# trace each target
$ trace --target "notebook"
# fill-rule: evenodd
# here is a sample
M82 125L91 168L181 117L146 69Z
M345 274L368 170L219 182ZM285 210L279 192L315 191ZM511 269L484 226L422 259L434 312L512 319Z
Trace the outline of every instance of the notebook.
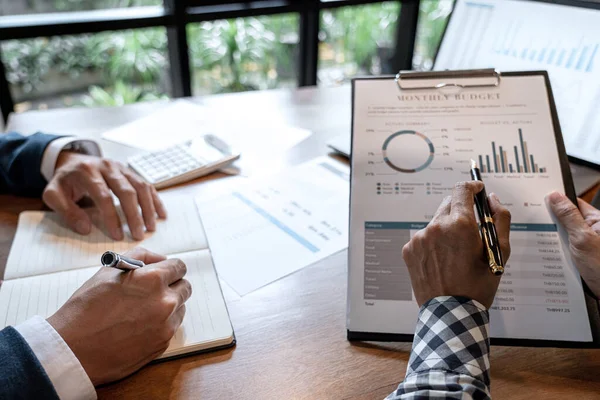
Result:
M235 337L198 211L192 199L174 195L162 196L168 213L168 219L158 221L156 232L146 234L145 240L135 242L127 232L125 241L113 241L99 226L99 216L93 211L88 211L95 222L91 235L81 236L69 230L55 213L34 211L21 213L16 234L10 251L0 292L0 327L18 324L36 315L47 317L56 312L81 285L98 271L101 255L107 250L123 253L139 245L158 254L164 254L171 258L180 258L186 263L188 272L185 278L190 282L194 290L186 305L186 314L183 322L161 359L233 346L235 342Z

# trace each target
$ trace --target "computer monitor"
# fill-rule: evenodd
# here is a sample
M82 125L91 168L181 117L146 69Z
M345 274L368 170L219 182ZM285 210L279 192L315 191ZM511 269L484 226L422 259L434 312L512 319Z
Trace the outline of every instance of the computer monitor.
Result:
M434 70L484 68L493 67L500 71L523 70L545 70L549 72L567 152L572 159L600 168L600 1L569 1L481 0L456 0L455 5L434 64Z

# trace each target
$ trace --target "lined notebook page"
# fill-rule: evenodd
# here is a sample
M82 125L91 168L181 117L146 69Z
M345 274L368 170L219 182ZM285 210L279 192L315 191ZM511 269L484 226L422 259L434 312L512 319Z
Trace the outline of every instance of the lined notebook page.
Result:
M5 281L0 288L0 324L4 327L9 325L14 326L19 324L36 315L46 318L55 313L83 283L93 276L100 267L92 267L78 270L60 272Z
M71 231L54 212L24 212L20 214L17 230L6 265L5 280L100 265L100 256L107 250L123 253L139 245L156 253L166 255L209 248L207 242L197 209L192 199L180 196L169 195L162 197L168 212L167 220L158 220L155 233L146 233L146 238L138 242L134 241L127 231L123 241L114 241L100 228L101 224L97 212L90 211L91 218L96 221L90 235L84 236Z
M189 269L185 278L191 282L193 294L186 304L186 314L182 325L172 340L168 349L161 358L182 354L189 352L231 343L234 335L224 300L219 285L209 250L204 250L175 255L184 261ZM0 329L9 325L14 326L36 315L46 318L55 313L82 284L98 271L99 267L53 273L41 276L34 276L5 281L0 288Z
M186 314L182 325L172 340L168 349L160 358L165 358L218 346L229 344L233 341L233 330L214 266L211 254L209 250L174 255L173 257L182 259L186 263L188 272L185 278L191 283L193 291L191 298L186 302Z

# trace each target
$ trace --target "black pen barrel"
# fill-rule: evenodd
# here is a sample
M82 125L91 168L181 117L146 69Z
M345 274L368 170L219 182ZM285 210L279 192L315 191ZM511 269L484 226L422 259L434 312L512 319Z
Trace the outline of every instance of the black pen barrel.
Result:
M492 214L485 189L484 187L479 193L475 194L475 203L481 227L482 238L489 249L488 257L498 268L492 268L492 272L497 275L502 275L504 265L501 252L499 245L497 232L492 218ZM470 171L472 179L475 180L482 181L481 175L478 168L472 168ZM492 267L491 262L489 267Z

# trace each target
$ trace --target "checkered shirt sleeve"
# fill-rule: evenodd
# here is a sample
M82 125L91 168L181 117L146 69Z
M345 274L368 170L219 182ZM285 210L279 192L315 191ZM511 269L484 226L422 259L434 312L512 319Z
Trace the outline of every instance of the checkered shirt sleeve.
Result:
M468 298L444 296L429 300L421 307L415 332L412 350L405 378L396 391L388 396L386 400L417 399L490 399L489 356L489 313L482 304Z

